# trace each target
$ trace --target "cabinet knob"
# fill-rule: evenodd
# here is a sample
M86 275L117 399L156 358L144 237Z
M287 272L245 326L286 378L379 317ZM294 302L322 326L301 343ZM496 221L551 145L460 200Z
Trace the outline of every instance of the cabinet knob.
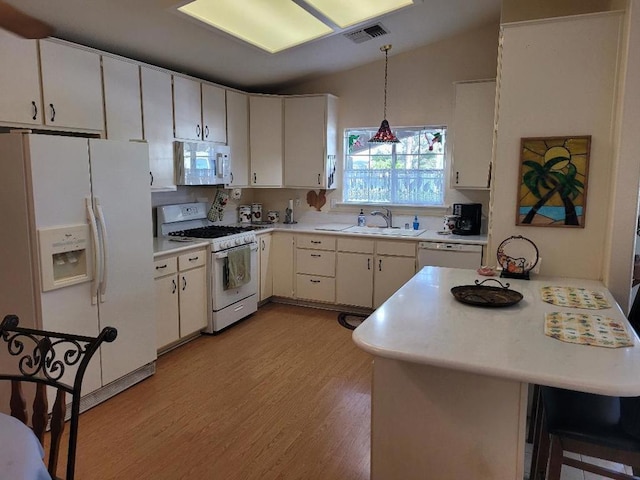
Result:
M206 140L209 136L209 127L207 126L205 126L204 133L204 137Z
M367 258L367 269L370 270L371 270L371 259L369 258Z
M150 176L150 185L153 186L154 178L154 177L151 171L149 172Z
M253 175L253 179L254 185L257 181L257 175L255 172Z
M173 279L172 282L172 286L173 286L172 290L172 294L175 294L177 289L177 285L175 279Z
M36 105L35 101L32 101L33 110L33 114L32 119L35 120L37 119L38 111L37 105Z
M456 171L456 177L455 181L457 185L459 182L459 173L460 172Z
M200 137L201 133L201 128L199 124L196 127L196 131L197 137Z
M56 121L55 120L56 113L54 105L51 103L49 104L51 112L51 116L50 121L52 122Z
M379 271L382 271L382 259L379 259Z
M233 176L233 172L230 172L230 184L233 184L234 178Z
M182 279L183 283L182 289L183 291L185 290L187 285L186 279L183 275Z
M318 174L318 181L317 179L318 185L321 185L321 174Z

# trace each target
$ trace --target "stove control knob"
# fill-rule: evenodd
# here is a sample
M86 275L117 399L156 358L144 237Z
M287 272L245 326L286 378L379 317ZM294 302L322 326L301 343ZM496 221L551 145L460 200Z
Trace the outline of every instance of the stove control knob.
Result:
M246 244L251 243L251 239L250 237L246 237L244 240L245 245Z
M230 248L232 245L227 241L223 241L225 242L221 242L221 247L224 249Z
M241 238L239 238L235 240L235 244L238 245L242 245L243 241L243 239Z

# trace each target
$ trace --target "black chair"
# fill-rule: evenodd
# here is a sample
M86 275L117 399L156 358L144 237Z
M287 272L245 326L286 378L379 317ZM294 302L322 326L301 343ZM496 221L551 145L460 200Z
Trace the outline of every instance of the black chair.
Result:
M635 475L640 473L640 397L612 397L543 386L535 386L535 406L532 419L533 445L532 462L530 476L530 480L560 480L562 464L614 479L632 479L639 478L583 461L565 456L563 452L569 452L631 466ZM631 326L636 332L640 332L640 295L636 295L628 317Z
M75 335L18 327L19 319L14 315L6 315L0 326L0 337L5 343L9 355L17 358L17 367L13 373L0 373L0 380L11 382L10 410L12 416L28 425L28 413L22 387L22 383L35 383L35 395L32 412L31 427L38 439L43 443L45 429L50 426L50 444L48 454L48 471L52 478L57 479L56 472L61 440L64 429L67 404L66 393L71 394L71 407L70 424L67 449L67 462L65 480L73 480L74 476L76 449L82 381L87 367L92 357L103 342L113 342L117 336L117 329L105 326L97 337ZM56 398L50 416L46 396L47 386L56 389ZM69 385L61 379L65 373L73 375L73 384Z

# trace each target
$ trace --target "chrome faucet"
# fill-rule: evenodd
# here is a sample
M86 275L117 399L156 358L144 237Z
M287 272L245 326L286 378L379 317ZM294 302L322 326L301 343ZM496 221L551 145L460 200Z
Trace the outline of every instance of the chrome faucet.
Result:
M392 228L392 213L389 208L385 208L383 207L386 213L381 212L383 211L376 210L371 212L372 217L373 216L377 216L378 215L382 217L385 220L387 229L388 228Z

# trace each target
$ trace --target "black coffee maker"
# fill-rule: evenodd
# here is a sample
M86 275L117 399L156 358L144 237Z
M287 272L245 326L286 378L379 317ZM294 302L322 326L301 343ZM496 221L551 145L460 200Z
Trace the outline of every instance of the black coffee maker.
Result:
M466 204L460 203L455 203L453 206L453 215L458 216L455 227L452 231L453 234L462 235L479 235L481 230L481 226L482 204L478 203L470 203Z

